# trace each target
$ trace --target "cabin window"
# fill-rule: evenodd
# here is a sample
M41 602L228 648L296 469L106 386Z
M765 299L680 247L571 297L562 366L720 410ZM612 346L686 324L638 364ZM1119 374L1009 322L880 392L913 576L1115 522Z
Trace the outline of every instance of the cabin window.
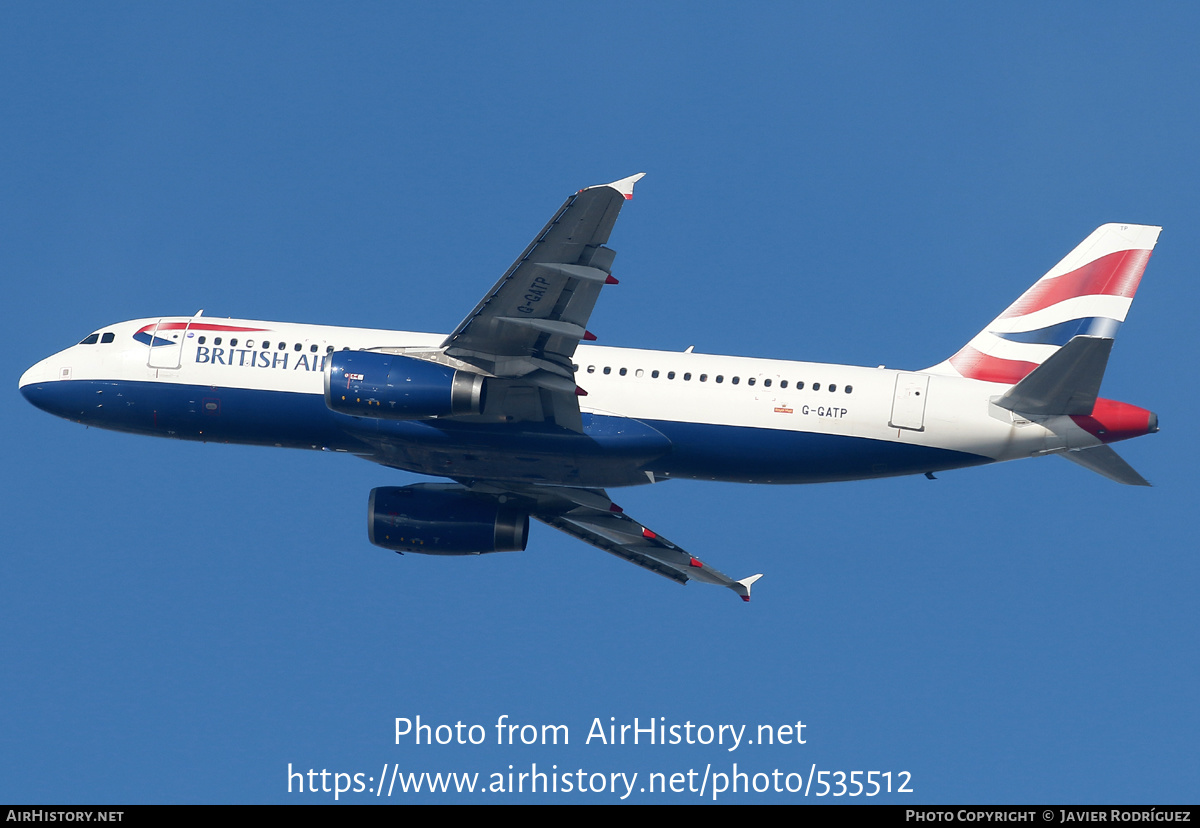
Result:
M607 375L611 374L611 370L612 370L610 366L605 366L603 369L603 374Z
M675 377L675 372L673 371L669 371L667 377L669 380L673 380Z
M651 374L652 378L659 378L660 372L656 369L657 370L653 370Z
M588 365L586 371L587 373L591 374L595 372L595 366L593 365Z
M279 341L277 350L286 350L286 346L287 347L285 342L280 342Z
M311 353L315 353L318 351L318 347L315 343L310 346L310 351Z
M638 368L635 372L635 376L639 378L643 377L644 372L643 369Z
M731 381L731 383L735 385L739 384L740 380L739 376L734 376Z
M812 390L817 391L819 391L821 386L820 383L813 383L812 388Z
M232 347L236 347L238 343L238 339L237 338L233 338L230 342L230 346ZM247 348L248 346L249 348L249 342L248 344Z
M717 375L715 379L716 383L723 383L724 379L723 375Z
M752 385L751 386L755 385L756 381L756 379L752 377L747 379L748 385Z
M203 345L206 341L206 337L202 335L198 338L198 344Z
M303 347L301 343L296 343L294 346L294 350L297 352L301 351Z
M706 382L707 380L707 374L701 374L699 377L699 381L702 382Z
M780 385L781 389L786 389L788 386L788 381L786 380L781 380Z
M836 392L837 387L836 384L835 384L830 383L828 387L828 390L832 393Z
M802 390L805 386L805 385L804 381L800 381L796 382L795 387L798 390Z
M626 376L627 372L627 368L621 367L619 371L620 376Z
M772 384L772 380L768 378L769 379L764 379L764 387L770 387Z
M846 394L850 394L854 388L850 385L846 385L848 386L845 386L844 391Z

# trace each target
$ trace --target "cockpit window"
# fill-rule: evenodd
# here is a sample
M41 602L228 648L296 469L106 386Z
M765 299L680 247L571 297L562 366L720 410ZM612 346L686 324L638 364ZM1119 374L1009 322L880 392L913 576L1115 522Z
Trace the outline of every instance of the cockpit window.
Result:
M101 343L104 344L112 343L114 341L115 337L114 333L110 332L105 332L101 338Z
M99 340L99 333L93 333L80 342L79 344L84 345L89 345L96 344Z

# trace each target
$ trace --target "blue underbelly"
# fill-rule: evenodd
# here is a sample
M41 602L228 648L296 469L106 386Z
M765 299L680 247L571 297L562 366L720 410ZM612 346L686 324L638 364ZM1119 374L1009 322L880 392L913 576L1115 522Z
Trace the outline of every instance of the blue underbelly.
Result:
M649 476L764 483L809 483L909 474L988 463L988 457L943 449L849 436L667 421L643 421L584 413L582 435L547 424L475 424L451 420L396 421L359 418L330 411L321 395L157 383L77 380L28 385L21 390L35 406L62 417L106 429L192 440L349 451L389 466L436 476L596 487L649 483Z
M651 420L650 424L672 443L671 454L649 465L651 469L668 477L762 483L815 483L903 475L986 464L993 461L985 456L939 448L842 435Z

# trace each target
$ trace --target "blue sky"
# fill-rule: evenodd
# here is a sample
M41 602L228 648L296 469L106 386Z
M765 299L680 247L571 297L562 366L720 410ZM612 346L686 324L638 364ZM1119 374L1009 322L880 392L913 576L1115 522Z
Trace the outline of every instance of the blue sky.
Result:
M287 767L377 775L386 762L417 772L565 772L711 772L909 771L913 793L874 798L895 803L1196 802L1198 753L1194 431L1185 420L1197 407L1187 309L1196 306L1197 13L1191 6L908 4L427 4L7 5L0 14L0 265L9 392L0 402L7 433L0 613L0 802L331 802L332 795L287 793ZM680 588L537 524L528 551L461 560L396 555L368 545L363 529L367 491L417 479L342 456L161 441L83 428L36 411L15 390L23 369L111 321L183 313L445 332L455 326L571 191L647 171L612 235L620 287L606 291L589 326L608 344L920 369L947 357L1101 222L1125 221L1166 227L1110 363L1103 394L1157 411L1163 432L1120 447L1155 489L1121 487L1056 458L909 479L781 488L675 482L619 492L626 511L733 575L765 572L750 606L703 584ZM592 720L806 727L804 746L584 745ZM484 725L491 739L480 746L394 744L395 717ZM612 791L583 794L394 795L390 801L618 802ZM499 716L517 724L567 724L569 746L495 745ZM834 801L783 793L724 794L726 802ZM696 802L696 793L634 794L631 801Z

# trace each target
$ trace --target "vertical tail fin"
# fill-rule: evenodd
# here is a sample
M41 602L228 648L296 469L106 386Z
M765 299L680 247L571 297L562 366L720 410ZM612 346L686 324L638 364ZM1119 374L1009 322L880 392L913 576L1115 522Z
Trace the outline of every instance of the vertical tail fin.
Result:
M1112 338L1124 321L1161 228L1156 226L1106 223L1091 234L966 345L947 360L926 370L930 372L999 383L1016 384L1077 335Z

